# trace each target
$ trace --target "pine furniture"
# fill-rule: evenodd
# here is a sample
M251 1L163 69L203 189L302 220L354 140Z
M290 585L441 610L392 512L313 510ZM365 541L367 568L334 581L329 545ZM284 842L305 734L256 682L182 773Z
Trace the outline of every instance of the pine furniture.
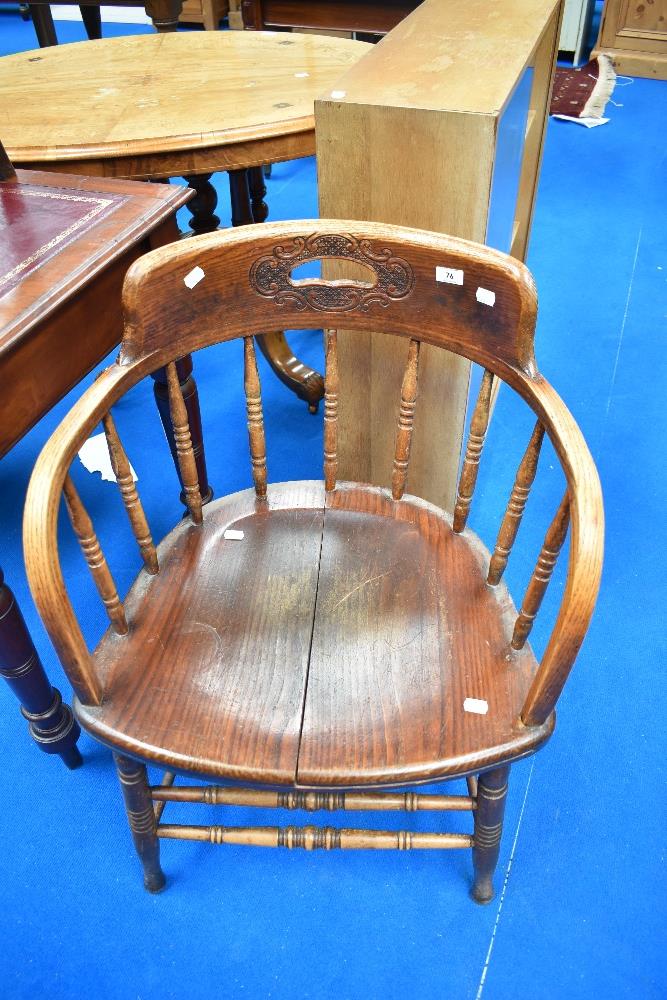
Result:
M616 73L663 80L667 79L667 0L605 0L597 42L591 56L596 56L602 52L610 54Z
M0 459L26 434L28 430L119 342L122 330L120 299L123 278L130 264L148 250L178 238L174 214L191 196L184 187L158 185L21 170L15 171L0 142L0 377L4 388L0 398ZM0 571L0 672L19 700L31 733L41 750L59 755L70 768L81 763L76 743L80 731L59 692L50 684L15 597ZM186 360L181 365L181 380L195 431L198 426L196 389ZM206 491L206 477L202 443L198 439L200 474ZM158 398L163 374L155 373ZM165 412L166 431L172 430Z
M380 224L326 220L246 227L159 249L132 265L124 286L125 329L119 359L92 385L55 432L37 461L26 501L24 541L29 581L38 608L76 692L76 715L88 732L113 750L135 845L150 892L165 886L159 859L160 840L173 839L294 848L472 848L475 877L471 895L479 902L491 900L510 764L540 748L553 731L555 706L590 621L599 584L603 543L603 510L598 476L583 438L568 410L538 370L533 352L537 292L524 265L500 252L454 238ZM272 483L253 337L261 329L321 326L327 331L323 476L321 481ZM237 340L245 393L252 488L202 506L186 411L178 391L177 359L217 342ZM421 419L421 357L426 346L466 357L483 369L452 516L408 492L413 421ZM353 372L339 363L336 328L342 322L362 344L377 326L395 336L405 364L399 395L385 394L385 419L394 426L394 446L382 487L339 479L339 389ZM113 422L113 405L148 372L164 365L189 516L156 544L127 472L127 454ZM316 825L243 827L164 823L162 810L169 801L318 810L462 810L472 812L473 830L460 833L372 830ZM81 443L101 421L144 567L122 600L68 469ZM536 418L495 540L489 550L466 525L480 465L494 384L499 379L519 395ZM562 497L553 496L554 514L518 613L502 578L515 543L545 436L550 439L563 472ZM58 557L57 522L62 497L111 623L93 652L88 650L68 597ZM539 664L527 640L570 525L568 576L555 626ZM361 269L363 276L340 281L293 278L292 271L303 263L335 258ZM467 776L466 796L422 794L404 786ZM174 786L176 772L214 780L206 786ZM146 762L168 769L162 785L148 786Z
M190 225L195 234L210 231L219 225L211 173L223 170L229 172L234 226L265 220L268 211L261 165L312 155L315 151L313 100L371 47L364 43L345 39L269 33L195 32L121 37L21 53L0 60L0 92L13 112L1 120L5 144L16 165L95 176L152 179L183 175L196 194L188 206L194 215ZM314 410L322 395L322 377L294 357L282 332L267 331L259 343L279 378Z
M425 0L315 101L320 216L354 218L418 227L486 243L524 260L527 250L538 183L560 27L561 5L557 0ZM415 429L412 464L414 490L425 499L451 511L454 502L458 462L468 408L469 366L466 360L428 349L424 351L422 390L429 419ZM343 388L341 470L344 478L377 483L383 481L385 457L392 449L392 431L383 418L383 401L362 387L376 384L376 369L399 392L403 365L396 344L379 331L360 347L354 334L348 335L343 325L339 333L340 357L354 369L354 378ZM443 460L435 466L431 459L434 444ZM334 262L328 276L343 273Z

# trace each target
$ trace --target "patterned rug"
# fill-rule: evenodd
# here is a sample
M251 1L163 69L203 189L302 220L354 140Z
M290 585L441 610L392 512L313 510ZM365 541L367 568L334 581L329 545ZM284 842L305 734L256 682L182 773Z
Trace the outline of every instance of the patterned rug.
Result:
M550 110L551 115L568 120L602 119L606 105L613 92L616 81L616 75L613 68L611 58L602 52L598 57L593 59L578 69L556 67Z

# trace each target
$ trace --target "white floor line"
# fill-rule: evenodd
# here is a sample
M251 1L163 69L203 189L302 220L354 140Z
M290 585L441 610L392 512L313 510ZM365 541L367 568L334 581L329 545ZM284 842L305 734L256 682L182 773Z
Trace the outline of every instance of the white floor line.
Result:
M535 763L534 757L531 765L513 842L500 897L495 921L475 1000L481 1000L482 995L488 971L505 896L517 845L520 830Z
M634 257L625 306L619 337L619 341L610 383L609 394L605 414L605 422L603 425L603 435L606 425L606 421L609 411L614 387L621 349L627 318L636 269L641 238L644 227L640 227Z

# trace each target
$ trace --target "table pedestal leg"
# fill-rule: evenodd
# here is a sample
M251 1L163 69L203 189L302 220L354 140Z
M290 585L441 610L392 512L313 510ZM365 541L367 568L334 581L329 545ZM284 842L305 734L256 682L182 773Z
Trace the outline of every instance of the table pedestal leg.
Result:
M212 174L193 175L185 177L189 187L195 191L195 196L188 202L187 208L193 214L189 224L195 235L214 231L219 227L220 219L215 213L217 202L217 194L214 187L210 181Z
M157 32L162 33L176 31L178 26L178 20L182 10L183 0L145 0L144 4L146 12L151 19Z
M63 702L59 691L50 685L13 593L4 582L3 573L0 569L0 674L7 682L21 704L21 711L28 722L31 735L40 748L47 753L59 754L68 768L73 769L82 764L82 758L76 744L81 731L69 707Z
M256 338L260 348L277 377L300 398L306 402L311 413L317 412L319 402L325 392L322 376L295 357L282 331L272 331ZM251 169L229 170L232 213L232 225L237 226L266 221L268 209L263 199L266 192L262 168L256 167Z
M176 363L180 386L187 412L202 501L206 503L212 499L213 492L208 482L203 440L201 417L196 383L192 375L193 365L191 356L187 355ZM162 368L153 374L155 399L177 472L182 483L169 407L166 370ZM185 505L185 494L182 489L180 499Z

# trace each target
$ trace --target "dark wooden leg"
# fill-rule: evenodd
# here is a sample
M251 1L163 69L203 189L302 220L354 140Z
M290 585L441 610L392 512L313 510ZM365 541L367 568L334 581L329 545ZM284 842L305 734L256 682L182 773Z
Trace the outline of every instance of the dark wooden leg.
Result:
M76 744L80 734L80 729L69 707L63 702L59 691L51 686L49 682L13 593L6 584L0 568L0 675L4 677L21 704L21 712L28 722L30 734L41 749L47 753L58 754L69 769L74 769L82 764L82 758Z
M219 227L220 219L215 213L217 202L217 194L214 187L210 182L212 174L191 175L185 177L189 187L195 191L195 195L186 206L192 215L189 225L195 234L200 234L214 231Z
M474 881L470 895L478 903L488 903L493 899L494 893L492 879L498 860L510 766L503 766L479 775L477 791L476 808L474 815L474 840L473 853Z
M267 219L269 210L267 205L264 200L267 190L262 167L255 167L248 170L248 183L251 201L251 207L253 222L258 223L262 223Z
M40 47L46 47L58 44L56 32L49 4L28 4L28 6L35 30L38 41Z
M166 880L160 865L160 846L156 831L156 820L149 788L145 765L118 753L113 754L123 795L129 823L135 847L143 867L145 888L150 892L157 893L164 888Z
M157 32L162 33L177 31L179 17L182 11L183 0L145 0L144 6L147 14L152 20Z
M193 365L191 356L187 355L176 364L180 385L187 411L201 494L204 503L209 502L214 495L208 482L203 440L201 417L197 387L193 375ZM169 408L166 370L162 368L153 374L155 399L179 478L182 484ZM181 500L185 505L185 494L182 489Z
M80 5L79 8L85 29L89 40L101 39L102 35L101 24L101 11L99 5L90 6L88 5Z
M307 402L310 413L316 413L324 392L324 385L322 376L295 357L282 331L274 331L256 337L260 349L278 378L301 399ZM261 166L247 170L229 170L232 213L232 226L264 222L268 214L268 209L263 199L266 192Z

